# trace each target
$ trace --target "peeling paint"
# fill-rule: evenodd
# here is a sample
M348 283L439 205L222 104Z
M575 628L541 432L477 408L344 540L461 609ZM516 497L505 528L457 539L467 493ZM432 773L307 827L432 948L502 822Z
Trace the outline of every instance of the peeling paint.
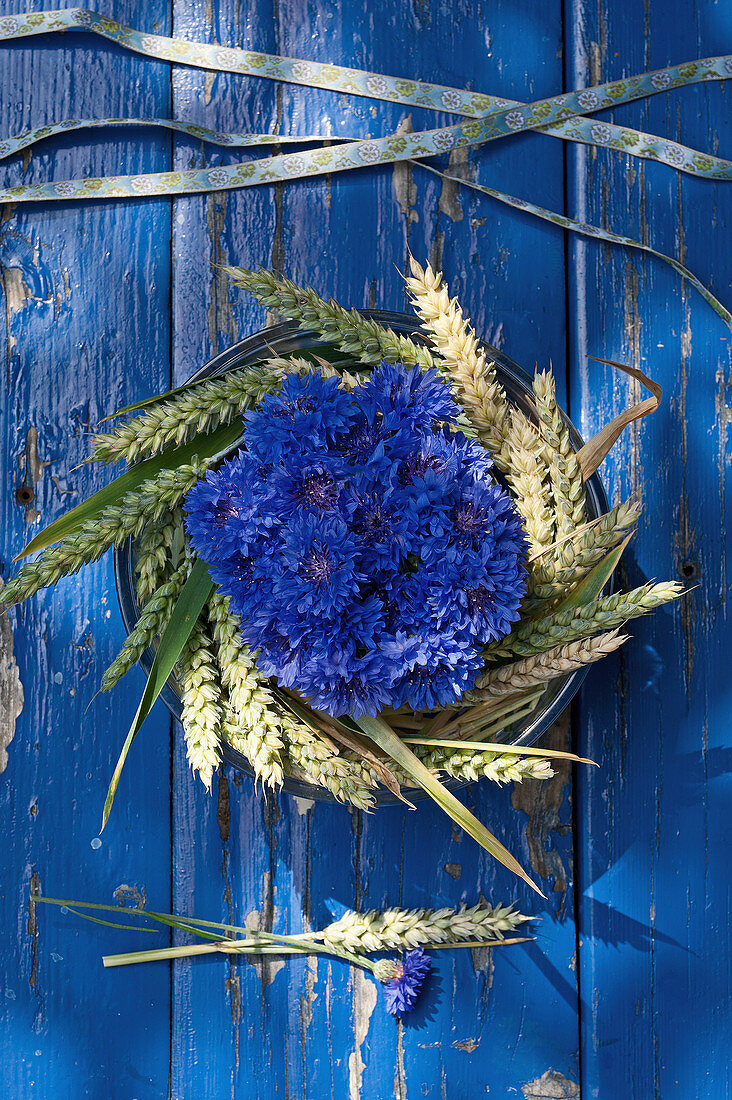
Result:
M407 163L401 163L397 162L394 166L392 174L394 193L407 226L407 234L412 223L419 222L419 215L414 207L417 201L417 189L414 182L412 167ZM411 114L401 120L394 134L399 135L413 133Z
M641 352L641 341L642 321L639 310L638 295L638 273L632 261L628 261L624 268L624 331L629 351L631 364L637 369L642 369ZM642 471L640 465L640 421L635 421L629 426L630 472L630 481L632 492L640 495L642 483ZM641 400L641 385L637 379L624 377L623 383L629 387L632 404Z
M7 352L10 359L16 346L16 339L11 330L11 323L16 315L24 312L30 304L53 304L54 298L50 273L45 265L40 265L40 247L29 238L12 230L3 234L0 251L0 290L4 299L4 308L7 330ZM0 224L6 217L0 214Z
M494 953L492 948L488 947L470 948L474 971L477 973L486 973L486 984L488 989L492 988L495 969ZM489 905L488 899L481 893L478 900L481 905Z
M38 435L37 428L31 424L26 434L25 447L20 460L23 481L18 487L16 494L17 501L26 508L25 523L27 527L40 517L40 513L35 506L36 498L36 486L41 479L46 468L51 465L50 460L41 460L38 451Z
M31 962L29 980L30 988L37 998L37 1004L35 1018L36 1029L41 1025L44 1017L44 1007L43 998L38 983L39 933L37 914L37 903L28 899L28 913L27 932L31 939ZM29 894L39 895L42 893L39 873L34 871L31 876L29 884Z
M235 1071L238 1074L240 1059L240 1041L241 1001L241 988L239 975L232 969L232 973L225 981L225 989L230 999L230 1005L234 1035ZM234 1095L234 1084L232 1080L232 1098Z
M217 43L218 41L215 35L214 22L214 9L213 0L206 0L205 5L205 19L209 33L207 40L213 42ZM211 102L214 83L217 74L211 70L204 73L204 87L203 94L205 106L209 106Z
M397 1023L396 1071L393 1082L394 1100L407 1100L407 1087L404 1054L404 1027L403 1023L400 1019Z
M376 1005L378 996L376 984L358 967L353 974L353 1005L354 1049L349 1056L349 1100L360 1100L363 1070L367 1067L362 1056L361 1049L369 1031L370 1021Z
M559 1072L551 1069L545 1072L541 1077L524 1085L522 1089L525 1100L580 1100L580 1088L579 1084L567 1078Z
M565 798L565 789L570 783L570 763L565 760L552 760L555 775L549 780L528 780L514 786L511 797L513 808L525 811L528 817L526 833L530 862L534 871L544 880L554 879L554 891L566 895L569 875L558 852L551 842L551 833L565 834L570 827L561 822L559 812ZM566 712L548 731L545 741L547 748L566 751L570 748L569 727L569 716Z
M272 246L270 256L270 268L278 273L285 270L284 224L284 182L274 183L273 190L275 222L272 235ZM276 115L273 132L277 134L281 132L283 112L282 93L282 86L278 84L275 91L276 109ZM271 149L273 156L281 152L281 146L273 145Z
M430 246L429 257L429 262L434 271L443 270L444 241L445 240L444 233L437 227L436 227L434 236Z
M313 1005L318 996L314 989L317 983L318 971L318 958L309 959L305 977L305 995L300 997L301 1005L301 1023L303 1046L303 1050L305 1041L306 1033L312 1021L313 1013Z
M6 301L6 309L8 314L19 312L25 307L27 302L33 300L32 292L25 282L22 269L13 267L5 267L0 274L0 279Z
M460 878L462 871L462 864L446 863L444 868L447 874L456 880Z
M8 748L15 735L16 722L23 709L24 695L17 664L14 657L14 641L11 623L8 613L4 612L0 614L0 774L4 771L8 763ZM0 578L0 590L4 584Z
M726 527L726 467L728 459L729 428L732 423L732 404L727 403L727 391L732 388L732 375L726 378L724 368L720 366L717 371L715 378L717 389L715 396L716 422L719 435L718 454L718 469L720 516L720 530L725 533ZM719 602L725 605L727 592L726 579L726 553L721 553L720 558Z
M225 771L222 767L218 773L218 792L216 814L222 850L221 874L224 886L224 896L227 908L228 922L232 925L234 920L231 884L229 874L229 852L227 847L230 831L230 804L228 779ZM241 985L238 970L238 958L231 954L226 961L228 974L224 981L224 990L228 997L232 1024L234 1063L231 1068L231 1098L234 1099L240 1060Z
M480 1041L479 1039L468 1038L468 1039L453 1042L452 1046L457 1049L470 1054L474 1053L478 1049Z
M691 360L692 344L690 310L688 295L684 295L685 321L680 340L681 346L680 394L678 411L681 442L682 485L679 503L679 521L676 537L679 573L687 580L698 576L696 536L690 517L686 478L688 461L688 429L687 406L688 366ZM694 595L690 593L680 602L679 609L684 637L684 660L685 680L687 695L691 693L694 656L694 633L699 614Z
M28 934L32 937L33 945L31 972L29 979L29 984L34 991L37 987L37 976L38 946L37 903L29 900L28 907L29 914L27 928ZM31 877L29 893L34 894L40 894L40 879L37 872L33 872Z
M113 895L114 899L122 906L127 906L131 900L134 904L134 909L143 910L146 905L146 892L144 886L140 890L139 886L122 883L114 890Z
M285 966L285 960L274 958L258 958L253 955L247 957L246 961L255 969L260 980L265 987L271 985L277 975ZM257 910L252 910L245 919L244 927L252 931L269 930L267 921L263 921L261 913ZM268 871L264 876L266 880L269 876ZM266 895L266 882L265 884L265 897Z
M446 214L454 223L463 220L463 210L459 200L460 188L459 184L449 179L443 179L439 202L439 212ZM451 152L449 159L448 173L461 179L474 179L474 174L469 163L467 147L460 147Z
M235 319L229 298L230 282L222 266L228 261L221 241L225 231L228 202L228 195L216 193L207 198L206 205L207 230L211 249L212 270L209 301L207 309L208 334L211 347L216 352L219 346L219 334L224 338L225 345L233 343L238 339Z
M293 796L293 801L295 802L299 816L306 816L309 811L313 808L315 804L314 800L298 796Z
M228 842L230 830L230 809L229 790L227 778L223 769L220 769L219 775L217 813L217 820L221 842L224 844Z

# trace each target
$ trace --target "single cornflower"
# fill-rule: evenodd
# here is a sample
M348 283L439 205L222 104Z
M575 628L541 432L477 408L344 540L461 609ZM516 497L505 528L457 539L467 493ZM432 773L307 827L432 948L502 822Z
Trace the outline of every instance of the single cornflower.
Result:
M380 960L374 964L374 974L384 985L387 1012L400 1018L414 1008L425 980L431 968L431 958L421 947L405 952L400 961L390 960Z

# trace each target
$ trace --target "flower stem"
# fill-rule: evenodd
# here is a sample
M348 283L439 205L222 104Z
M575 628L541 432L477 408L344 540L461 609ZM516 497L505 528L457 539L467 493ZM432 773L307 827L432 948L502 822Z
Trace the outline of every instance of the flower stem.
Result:
M106 968L209 954L223 953L228 954L283 955L326 955L339 958L352 964L373 972L373 963L369 959L350 951L325 946L312 941L302 942L299 937L275 936L264 933L256 933L266 937L268 941L224 939L211 943L175 946L103 956L103 964Z

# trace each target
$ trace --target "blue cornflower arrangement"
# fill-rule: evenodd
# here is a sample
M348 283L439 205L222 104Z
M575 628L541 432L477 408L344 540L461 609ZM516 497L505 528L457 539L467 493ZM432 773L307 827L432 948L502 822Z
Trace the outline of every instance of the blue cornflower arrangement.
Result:
M292 374L246 416L243 446L237 455L195 485L186 499L187 527L193 545L241 621L241 637L257 655L258 669L331 715L374 716L385 706L422 710L452 703L473 685L484 664L482 647L505 636L517 618L526 586L526 541L521 520L507 491L495 479L490 452L455 428L461 410L436 371L382 362L365 382L348 391L334 378Z
M550 778L557 750L524 748L514 734L542 722L560 684L624 644L623 624L680 596L680 585L662 582L602 595L641 512L633 498L595 516L584 486L618 435L605 429L579 450L558 402L552 374L537 370L530 387L514 375L515 397L503 388L499 358L481 342L439 273L411 259L405 286L420 323L417 340L270 272L228 268L236 284L298 324L309 352L331 348L319 371L291 355L253 361L120 410L127 417L94 438L88 462L128 464L109 485L33 536L20 556L42 551L1 590L0 609L26 599L110 549L133 543L134 591L139 615L101 683L109 691L150 648L155 650L145 688L111 778L101 822L107 821L128 751L170 674L175 677L189 763L209 789L226 745L247 762L257 780L275 789L289 776L365 810L381 786L402 799L404 788L421 787L471 838L537 890L518 862L440 779L511 781ZM627 413L627 423L656 407L656 383L639 375L655 396ZM373 363L376 353L385 357L365 382L351 374Z

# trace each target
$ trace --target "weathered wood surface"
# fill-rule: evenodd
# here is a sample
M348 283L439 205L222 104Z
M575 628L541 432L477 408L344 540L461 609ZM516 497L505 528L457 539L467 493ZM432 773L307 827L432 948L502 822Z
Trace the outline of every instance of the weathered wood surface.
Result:
M16 661L25 699L0 781L2 848L2 1092L9 1097L133 1096L164 1096L168 1077L170 980L165 970L125 974L119 982L107 983L98 958L107 937L92 925L80 930L52 909L29 913L28 896L32 885L53 897L169 897L170 819L166 809L169 799L169 724L162 710L154 716L145 745L122 782L119 818L94 849L111 759L132 710L132 690L93 699L101 673L123 638L111 563L108 559L10 615ZM170 367L170 204L161 200L138 207L109 204L1 211L0 237L2 383L0 447L3 576L29 528L53 518L103 483L100 473L78 468L89 429L114 403L167 383ZM52 118L74 115L165 114L169 107L168 73L114 48L68 39L0 51L0 116L3 132L18 132ZM166 139L117 133L76 152L71 141L3 169L7 180L38 180L49 173L108 172L123 163L140 172L166 164ZM126 4L128 18L172 26L166 2ZM13 707L0 721L13 722ZM3 2L3 14L18 8Z
M628 400L629 384L585 363L587 353L627 358L661 379L671 400L624 444L607 473L612 492L644 483L648 514L627 569L629 578L681 575L700 585L688 606L639 625L625 657L594 673L575 719L577 740L604 768L576 785L574 818L570 773L508 793L481 783L467 795L476 812L540 875L550 900L544 908L428 806L359 815L333 805L260 798L239 775L222 774L211 798L190 778L180 735L160 708L134 747L101 848L91 849L109 771L135 704L140 678L86 708L121 635L109 560L14 612L2 634L0 745L14 732L0 784L0 826L4 832L1 1075L10 1096L309 1098L568 1096L609 1096L710 1098L726 1096L720 1010L725 995L722 812L725 754L725 480L729 333L659 265L565 240L562 232L405 167L208 197L5 210L0 224L1 346L6 361L0 406L3 576L36 512L45 524L102 478L76 469L87 428L112 406L186 378L205 358L267 322L265 312L232 292L210 263L272 264L349 304L404 308L401 280L408 250L441 264L480 332L529 368L552 361L576 419L587 434ZM374 5L364 0L311 4L123 0L111 14L145 29L432 79L522 99L729 48L716 4L648 3L646 16L627 1L601 7L491 3ZM420 905L514 899L540 918L537 943L488 955L440 953L424 1004L402 1026L387 1017L372 982L334 962L254 965L213 959L103 973L100 953L135 946L124 934L79 924L53 910L28 914L30 880L51 894L105 901L138 891L150 905L289 931L320 926L345 906ZM67 115L169 115L219 128L371 134L434 120L427 112L145 61L77 35L0 51L0 135ZM628 226L670 251L684 247L691 267L729 297L728 194L721 185L683 182L662 166L635 167L619 156L564 151L561 143L534 135L497 143L452 167L554 209ZM8 181L219 162L223 155L185 139L115 131L84 144L57 140L2 170ZM723 88L689 90L626 110L635 123L703 147L731 150ZM21 9L17 0L0 0L0 15ZM568 744L567 724L551 736Z
M578 787L578 923L582 1020L582 1075L584 1100L618 1093L636 1100L652 1097L727 1097L729 1088L725 1033L729 1025L728 821L724 800L729 798L729 655L732 637L727 615L729 498L730 334L694 295L656 263L646 263L577 243L570 250L571 410L587 434L627 402L628 384L585 360L588 353L636 363L665 387L664 409L627 435L607 465L607 480L619 493L641 488L647 506L640 529L624 568L632 584L654 577L678 578L696 589L680 605L633 625L633 641L584 694L578 726L581 749L604 764L600 783L583 777ZM678 254L728 301L732 279L732 191L713 183L681 178L650 162L641 171L618 157L572 153L568 192L582 217L627 225L635 236ZM647 5L645 18L629 18L630 4L574 2L567 60L567 83L578 86L683 60L691 49L698 57L728 52L732 41L732 9L712 4ZM658 97L616 113L616 120L652 133L666 133L698 149L732 149L729 87L706 87Z

